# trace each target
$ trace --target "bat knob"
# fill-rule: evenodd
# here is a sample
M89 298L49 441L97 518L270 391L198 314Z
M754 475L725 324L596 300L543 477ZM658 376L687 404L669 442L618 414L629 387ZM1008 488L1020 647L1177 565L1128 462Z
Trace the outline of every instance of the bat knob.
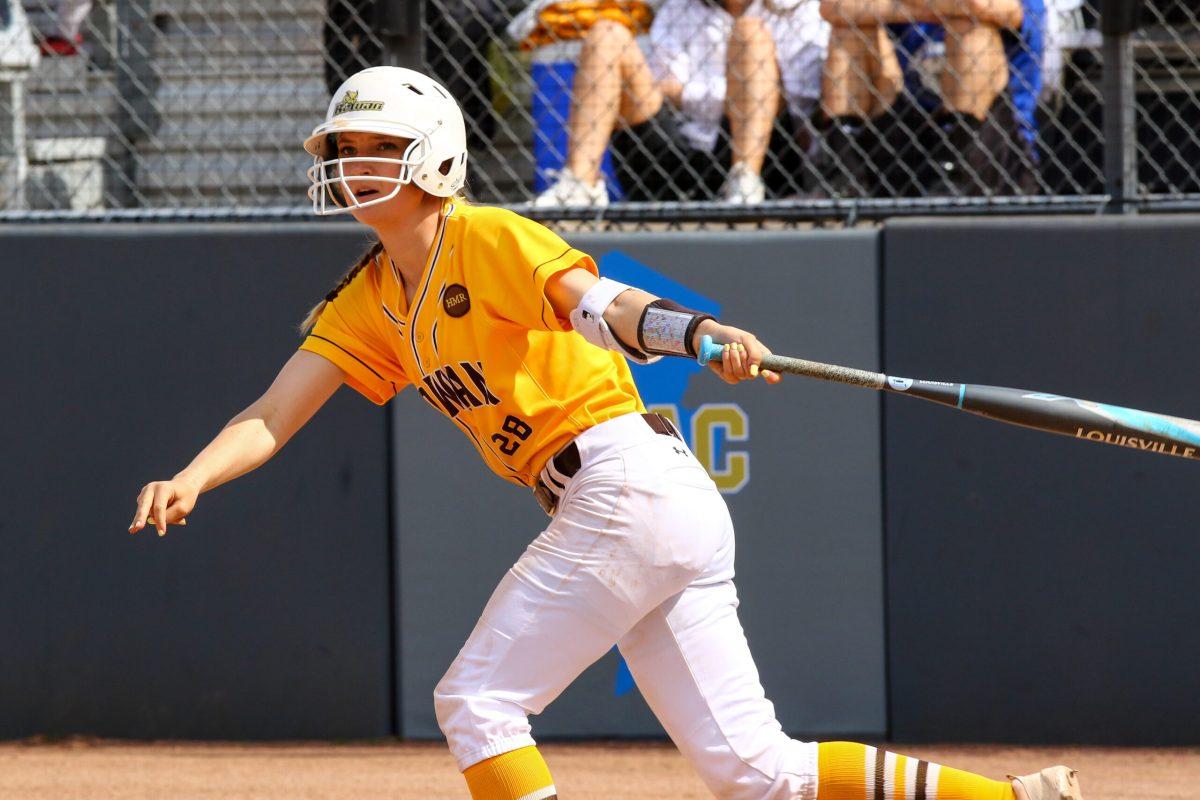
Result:
M710 335L704 335L701 339L700 347L697 358L697 362L701 365L705 365L712 360L721 360L723 349L722 345L714 342Z

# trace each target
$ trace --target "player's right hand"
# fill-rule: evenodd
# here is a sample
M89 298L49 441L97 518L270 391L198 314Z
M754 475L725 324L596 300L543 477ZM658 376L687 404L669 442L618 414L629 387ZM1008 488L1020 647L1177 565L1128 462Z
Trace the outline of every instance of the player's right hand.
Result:
M135 515L128 531L133 534L143 529L149 520L154 526L160 536L165 536L168 524L185 524L185 519L195 506L199 493L199 489L187 481L177 478L167 481L158 481L147 484L138 495Z

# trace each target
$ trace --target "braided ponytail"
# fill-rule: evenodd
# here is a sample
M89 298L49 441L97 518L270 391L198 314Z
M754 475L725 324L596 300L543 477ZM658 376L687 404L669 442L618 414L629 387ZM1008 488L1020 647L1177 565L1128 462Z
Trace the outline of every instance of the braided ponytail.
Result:
M307 335L312 329L329 302L333 301L344 287L348 285L361 270L373 261L383 248L382 243L377 242L370 247L348 271L337 285L317 304L310 310L300 325L299 330L302 335Z

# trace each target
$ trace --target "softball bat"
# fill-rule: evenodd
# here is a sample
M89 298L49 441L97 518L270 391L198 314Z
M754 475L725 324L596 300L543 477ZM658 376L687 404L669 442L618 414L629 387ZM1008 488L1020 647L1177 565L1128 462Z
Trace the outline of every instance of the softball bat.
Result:
M1192 420L1046 393L1003 387L911 379L785 356L770 355L762 358L761 369L864 387L899 395L917 397L998 421L1085 440L1200 461L1200 422ZM722 347L704 335L697 360L701 365L722 358Z

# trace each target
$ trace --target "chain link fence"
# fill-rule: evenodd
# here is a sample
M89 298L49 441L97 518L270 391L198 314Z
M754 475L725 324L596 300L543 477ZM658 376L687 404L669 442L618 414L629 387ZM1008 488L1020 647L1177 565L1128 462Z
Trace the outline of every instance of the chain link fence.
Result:
M1142 34L1135 39L1134 78L1137 96L1137 192L1147 202L1179 200L1200 196L1200 13L1195 2L1149 4L1144 17Z
M1133 84L1136 178L1130 206L1146 209L1200 205L1200 12L1184 0L1146 0L1125 76L1105 65L1097 9L1090 0L425 0L424 6L377 0L0 0L0 219L151 217L304 216L309 158L300 147L344 76L380 62L419 66L445 83L465 108L471 152L469 187L474 198L561 220L811 219L977 210L1100 209L1113 200L1105 165L1104 103L1115 80Z

